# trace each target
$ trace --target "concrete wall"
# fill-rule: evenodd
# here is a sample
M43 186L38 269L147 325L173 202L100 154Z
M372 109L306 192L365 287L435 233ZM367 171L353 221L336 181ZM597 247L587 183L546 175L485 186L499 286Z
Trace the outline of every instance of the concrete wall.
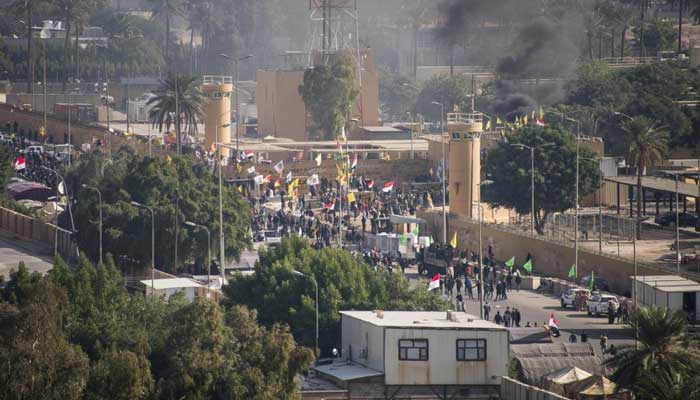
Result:
M495 256L497 260L506 260L515 255L515 263L521 265L529 252L533 258L533 272L538 275L543 275L565 279L571 266L574 262L574 252L573 243L569 245L550 241L509 230L504 226L485 224L482 227L482 243L485 250L489 244L493 245ZM583 249L579 249L579 277L590 275L591 271L595 271L595 275L607 279L612 292L623 295L631 292L631 282L630 278L633 274L633 264L631 260L593 253ZM470 249L476 251L478 247L478 222L450 214L448 220L448 238L452 237L453 233L457 231L458 249ZM442 217L440 213L424 210L419 210L417 217L427 219L427 233L421 233L427 235L432 235L436 238L442 237ZM654 268L647 265L638 265L638 275L651 275L668 274L667 271Z
M500 398L510 400L568 400L568 398L544 390L533 386L528 385L505 376L501 378L501 387Z
M55 230L55 225L46 223L39 220L16 212L5 208L0 207L0 229L6 232L19 237L25 240L32 241L53 248L56 235ZM69 232L59 228L58 241L59 253L65 258L73 257L76 253Z
M393 385L499 385L500 377L507 374L509 359L509 331L441 329L413 329L385 328L385 384ZM456 361L456 339L487 339L486 361ZM399 339L428 339L428 361L399 361Z
M346 358L366 367L374 369L378 371L384 371L384 328L376 326L346 315L341 315L342 337L342 353ZM366 357L362 353L366 348Z

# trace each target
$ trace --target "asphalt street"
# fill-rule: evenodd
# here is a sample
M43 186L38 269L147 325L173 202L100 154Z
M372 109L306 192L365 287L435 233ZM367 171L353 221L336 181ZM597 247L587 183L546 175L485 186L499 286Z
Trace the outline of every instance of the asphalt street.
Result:
M12 238L4 235L0 235L0 274L8 280L11 270L16 270L20 261L23 261L30 272L47 273L52 267L53 258L51 255L51 249L37 245L33 243Z

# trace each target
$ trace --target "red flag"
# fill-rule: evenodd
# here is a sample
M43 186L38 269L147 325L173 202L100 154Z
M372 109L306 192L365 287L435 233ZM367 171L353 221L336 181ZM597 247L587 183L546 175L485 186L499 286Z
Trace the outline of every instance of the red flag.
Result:
M383 188L382 191L386 193L391 191L392 190L394 186L394 182L392 181L386 182Z
M14 166L16 171L19 171L25 169L26 165L26 162L25 157L20 155L15 158Z
M429 285L429 291L440 287L440 274L438 273L433 276Z
M546 126L545 125L544 120L536 117L536 125L542 127Z
M551 312L549 322L548 324L550 328L553 327L558 328L558 321L554 318L554 314L552 313Z
M324 208L330 211L334 211L335 207L335 201L334 201L324 204Z
M354 154L353 160L351 165L351 169L355 169L357 165L358 161L358 155L356 154Z
M374 181L372 180L368 180L367 182L366 180L366 184L368 188L368 189L372 189L374 185Z

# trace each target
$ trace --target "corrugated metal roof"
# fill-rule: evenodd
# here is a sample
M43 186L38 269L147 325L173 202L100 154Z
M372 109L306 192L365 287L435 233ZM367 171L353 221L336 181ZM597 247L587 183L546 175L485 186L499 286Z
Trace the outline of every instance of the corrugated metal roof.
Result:
M596 356L597 354L594 347L591 343L556 343L548 344L532 343L530 344L519 344L511 346L511 350L514 356L523 358L544 357L558 357L581 356Z
M596 356L570 356L566 357L515 357L517 368L521 378L525 383L536 386L540 386L542 378L549 373L570 367L578 367L590 373L602 375L607 375L608 371L604 365L602 357Z

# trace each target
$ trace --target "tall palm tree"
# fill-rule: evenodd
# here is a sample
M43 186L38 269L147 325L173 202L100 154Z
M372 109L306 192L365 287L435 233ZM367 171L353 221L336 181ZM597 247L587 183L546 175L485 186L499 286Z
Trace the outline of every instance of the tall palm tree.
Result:
M606 364L615 368L612 377L621 387L634 389L642 380L645 375L660 376L681 377L696 373L696 369L700 363L700 355L697 350L693 350L684 345L682 341L687 322L687 316L683 311L656 307L642 307L631 314L631 325L638 333L639 348L632 347L621 349L619 353L606 361Z
M166 64L170 69L170 61L169 54L170 56L171 17L182 14L182 0L147 0L151 3L154 17L162 17L165 21L165 32L164 55Z
M667 149L668 133L666 129L657 125L658 124L643 116L639 116L624 121L621 127L624 133L627 146L627 152L626 156L628 165L634 165L637 170L637 210L638 224L641 224L642 190L642 175L645 167L654 165L658 162L662 160L663 156ZM641 230L637 228L637 234L639 238Z
M181 134L183 126L189 134L197 134L197 123L203 117L206 100L195 77L189 76L180 76L171 74L161 82L160 88L156 91L156 95L147 102L147 106L152 106L149 112L149 118L153 127L157 127L161 133L164 126L169 131L171 124L175 127L178 155L181 151Z
M693 376L688 377L674 376L670 375L666 372L659 372L654 374L650 373L643 374L642 378L636 386L635 391L636 398L640 400L700 400L700 380Z

